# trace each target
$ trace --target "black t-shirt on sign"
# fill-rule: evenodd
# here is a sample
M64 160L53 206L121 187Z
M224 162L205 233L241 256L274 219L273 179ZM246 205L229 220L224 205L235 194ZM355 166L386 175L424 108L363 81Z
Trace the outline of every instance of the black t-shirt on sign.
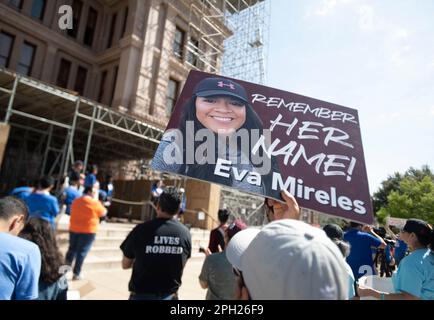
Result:
M181 279L184 266L187 260L191 255L191 236L189 230L179 222L173 219L164 219L158 218L136 226L127 237L120 247L123 252L124 256L130 259L135 259L133 267L132 276L129 285L129 290L137 294L171 294L177 292L181 284Z

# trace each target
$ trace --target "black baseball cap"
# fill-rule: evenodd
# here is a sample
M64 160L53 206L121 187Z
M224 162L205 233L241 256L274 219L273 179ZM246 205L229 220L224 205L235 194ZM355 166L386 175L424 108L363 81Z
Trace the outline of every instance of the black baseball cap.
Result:
M199 82L196 86L194 90L194 94L199 97L206 97L223 95L226 96L230 96L241 100L247 104L249 103L245 89L239 84L235 82L228 79L220 78L216 77L214 78L206 78Z
M338 225L334 224L329 224L325 226L324 226L323 230L327 235L330 239L337 239L342 240L343 238L343 231Z

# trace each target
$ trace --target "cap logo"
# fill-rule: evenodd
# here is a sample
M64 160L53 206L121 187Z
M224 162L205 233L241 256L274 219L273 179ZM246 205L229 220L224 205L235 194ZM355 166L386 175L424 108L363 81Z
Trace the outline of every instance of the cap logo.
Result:
M231 90L235 90L235 86L231 83L229 83L227 84L222 81L220 81L217 83L217 87L218 86L222 88L225 86L229 87Z

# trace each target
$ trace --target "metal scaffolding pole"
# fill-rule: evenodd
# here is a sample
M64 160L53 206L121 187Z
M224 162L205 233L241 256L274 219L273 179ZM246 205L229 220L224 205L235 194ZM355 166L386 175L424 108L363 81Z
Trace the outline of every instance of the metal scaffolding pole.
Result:
M17 84L18 86L19 77L17 76L15 76L13 87L12 91L10 92L10 96L9 100L6 114L5 119L5 123L8 124L9 122L10 117L12 113L12 109L16 92Z
M93 106L92 119L90 125L90 127L87 142L85 154L84 164L84 168L87 168L89 154L91 141L93 132L94 125L94 121L96 114L97 107Z
M52 132L53 128L51 124L49 127L49 131L47 141L47 143L44 155L41 171L41 176L44 174L49 151L51 143L52 136Z
M71 152L73 152L73 142L76 126L77 119L79 111L80 103L80 99L81 98L77 97L76 102L76 106L75 108L73 120L71 128L69 132L69 141L67 141L67 149L66 156L64 160L63 167L61 172L63 172L63 176L66 176L68 168L68 164L70 157Z

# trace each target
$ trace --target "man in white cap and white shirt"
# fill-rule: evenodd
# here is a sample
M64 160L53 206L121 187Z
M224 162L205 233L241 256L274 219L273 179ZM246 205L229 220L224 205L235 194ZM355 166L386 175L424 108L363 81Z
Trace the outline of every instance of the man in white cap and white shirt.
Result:
M226 251L227 257L239 274L238 283L239 287L238 298L243 299L307 300L332 299L348 299L348 278L342 255L338 248L327 236L323 230L311 226L303 222L292 219L282 219L271 222L261 230L247 229L236 234L230 242ZM282 196L286 204L273 203L275 212L281 211L283 215L296 216L299 210L295 198L286 191L282 191Z

